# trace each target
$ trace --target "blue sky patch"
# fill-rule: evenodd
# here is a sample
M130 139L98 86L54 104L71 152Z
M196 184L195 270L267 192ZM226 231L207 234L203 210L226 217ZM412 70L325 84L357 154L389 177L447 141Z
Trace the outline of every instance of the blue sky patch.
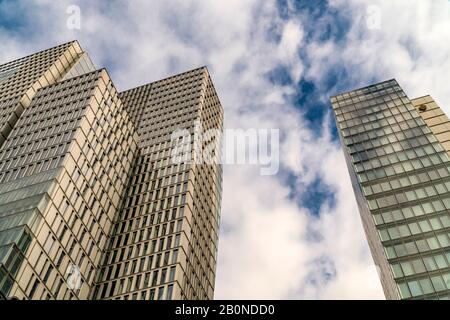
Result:
M274 84L283 86L288 85L292 85L293 81L288 70L286 66L280 65L274 69L270 71L267 75L268 79Z
M286 181L284 182L290 187L290 193L289 197L294 200L295 200L299 207L307 208L312 215L318 217L323 206L326 205L332 208L336 205L336 200L334 192L318 177L311 183L306 185L299 185L299 178L291 172L284 171L280 172Z

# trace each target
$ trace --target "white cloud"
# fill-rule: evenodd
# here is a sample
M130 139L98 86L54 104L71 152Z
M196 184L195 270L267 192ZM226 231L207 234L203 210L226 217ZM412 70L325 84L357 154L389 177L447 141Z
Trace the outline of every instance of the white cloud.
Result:
M222 215L227 230L222 233L219 244L219 265L217 277L216 298L253 299L286 298L290 292L295 290L308 271L303 267L311 255L311 249L303 241L307 222L305 213L300 211L293 203L286 201L288 194L287 188L282 186L274 177L264 176L259 176L259 171L251 167L225 167L224 199L234 199L234 201L224 201Z
M303 68L303 66L299 58L299 52L300 46L303 40L303 31L301 27L299 22L293 21L289 21L284 24L283 28L280 42L278 46L279 63L289 68L292 79L296 83L301 79Z
M310 22L296 16L286 21L279 17L274 1L153 1L107 2L74 1L80 6L82 16L81 31L66 29L66 8L72 1L41 1L24 5L33 19L33 32L21 34L0 29L0 42L8 45L0 47L0 59L4 61L76 38L99 66L108 66L117 87L124 89L203 65L208 66L225 110L226 126L230 128L280 128L284 138L281 147L281 161L284 172L296 176L293 198L283 175L275 177L261 177L258 168L245 166L225 166L222 219L223 229L220 239L216 291L216 298L322 298L344 299L383 298L382 292L371 261L341 150L332 140L326 122L321 130L311 130L298 110L287 97L298 89L293 86L272 84L265 75L281 64L289 70L290 77L295 80L305 76L316 84L324 102L330 93L320 89L333 66L347 66L350 81L364 86L374 79L396 77L412 97L430 93L446 108L450 108L450 96L446 83L450 69L449 48L450 29L449 4L446 0L434 1L371 1L381 9L381 30L369 30L366 25L366 2L335 0L329 2L350 20L352 26L345 42L306 42L305 30ZM320 218L313 217L298 201L310 183L318 179L335 194L335 206L322 208ZM328 17L313 27L322 28L333 21ZM309 239L312 231L321 241ZM268 35L278 33L280 42ZM300 59L300 52L306 56L307 62ZM293 1L287 5L293 9Z

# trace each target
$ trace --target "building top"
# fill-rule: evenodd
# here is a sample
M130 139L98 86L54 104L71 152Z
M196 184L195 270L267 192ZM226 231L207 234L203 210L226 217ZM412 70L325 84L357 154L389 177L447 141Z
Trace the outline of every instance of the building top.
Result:
M205 66L201 66L203 67L194 68L175 75L174 75L161 79L147 83L131 88L125 90L121 92L121 94L125 94L130 91L136 90L143 89L146 87L152 86L159 83L163 82L167 82L167 81L172 79L176 81L187 74L191 73L198 70L204 70L208 71L207 67Z
M357 96L373 92L375 92L384 88L390 87L394 85L398 85L398 82L394 79L390 79L375 84L359 88L349 91L340 93L331 97L332 102L340 100L344 100L350 97Z

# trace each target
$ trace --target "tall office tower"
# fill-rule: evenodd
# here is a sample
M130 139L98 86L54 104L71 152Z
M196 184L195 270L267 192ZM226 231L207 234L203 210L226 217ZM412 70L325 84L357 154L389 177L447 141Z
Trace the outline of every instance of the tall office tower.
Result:
M128 178L137 146L137 136L130 120L106 71L101 70L74 77L39 89L29 105L23 112L0 150L0 279L0 288L4 296L33 299L87 299L93 286L94 276L105 248Z
M200 123L203 131L214 129L222 131L223 111L206 68L200 68L123 92L120 97L137 129L139 137L139 149L119 218L115 225L109 248L98 277L98 284L93 299L213 299L220 210L222 169L218 162L210 163L201 163L198 158L193 161L193 154L203 148L196 148L184 162L174 161L173 152L175 147L172 132L184 128L188 134L186 145L208 148L211 136L206 140L197 135ZM220 149L213 144L216 158L220 156Z
M339 133L363 224L374 260L380 271L380 275L385 294L388 299L450 299L450 163L447 140L448 120L430 97L418 98L412 103L395 80L384 82L335 96L331 98Z
M60 137L68 127L54 126L53 120L58 121L54 112L48 117L34 113L33 118L29 116L33 109L28 110L37 93L41 88L70 77L94 69L88 55L84 52L76 41L74 41L7 63L0 66L0 220L0 297L10 296L11 291L21 291L16 294L24 297L24 283L22 282L20 288L13 288L19 284L15 280L24 259L25 253L36 231L44 209L44 192L53 174L55 165L60 164L67 136ZM48 118L48 124L43 120ZM52 136L57 140L51 141Z
M0 298L41 299L207 299L213 298L220 209L222 168L219 163L220 150L216 142L220 137L198 135L199 123L204 131L215 129L221 133L223 112L206 68L197 69L121 93L117 92L106 70L96 70L88 55L75 41L0 66ZM216 161L212 163L197 161L206 149ZM175 150L190 150L193 145L194 149L186 158L176 156Z

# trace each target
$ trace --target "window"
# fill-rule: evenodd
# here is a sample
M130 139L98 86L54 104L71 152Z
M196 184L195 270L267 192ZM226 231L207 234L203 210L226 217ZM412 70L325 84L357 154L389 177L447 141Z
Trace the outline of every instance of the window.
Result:
M171 267L170 270L169 278L169 282L170 282L174 281L175 277L175 275L176 267Z
M150 300L154 300L155 296L155 289L151 289L150 292L149 298Z
M435 256L435 261L439 269L442 269L447 267L447 263L444 257L445 256L439 255L437 256Z
M48 236L46 241L44 245L44 250L48 253L50 252L55 241L55 238L50 234L52 233L48 233Z
M409 276L413 274L414 274L414 272L410 263L408 262L403 262L402 264L401 262L402 269L405 276Z
M424 293L425 294L429 294L434 292L434 290L431 281L428 279L423 279L419 281Z
M45 275L43 279L44 282L48 282L46 281L48 280L50 275L53 270L53 266L50 264Z
M166 300L171 300L172 298L173 289L173 285L170 285L167 287Z
M412 282L408 282L408 285L412 295L414 297L418 296L423 294L422 290L418 282L419 281L410 281Z
M177 249L173 251L172 260L172 264L177 263L178 251Z
M157 284L158 276L158 270L157 270L153 272L152 285L153 286L155 286Z
M37 288L39 284L40 283L38 279L35 279L34 283L30 291L29 295L30 299L32 299Z
M167 269L163 269L161 273L161 275L160 284L161 284L165 283L166 279Z
M160 287L158 290L158 300L164 300L164 295L163 297L164 293L164 287Z
M446 287L441 277L439 276L434 276L436 277L432 277L431 280L436 291L441 291L446 290Z

